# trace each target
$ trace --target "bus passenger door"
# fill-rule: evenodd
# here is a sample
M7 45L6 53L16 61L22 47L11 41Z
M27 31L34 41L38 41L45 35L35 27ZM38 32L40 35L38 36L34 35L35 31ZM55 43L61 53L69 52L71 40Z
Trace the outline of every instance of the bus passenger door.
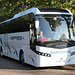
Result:
M35 39L34 30L34 26L32 24L30 27L30 48L31 50L35 50Z

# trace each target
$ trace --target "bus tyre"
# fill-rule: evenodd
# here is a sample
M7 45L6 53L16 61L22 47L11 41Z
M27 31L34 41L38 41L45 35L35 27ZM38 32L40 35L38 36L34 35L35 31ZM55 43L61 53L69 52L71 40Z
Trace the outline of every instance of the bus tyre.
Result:
M21 51L20 56L20 61L23 65L24 63L24 55L23 51Z
M3 57L3 51L1 46L0 49L0 56Z

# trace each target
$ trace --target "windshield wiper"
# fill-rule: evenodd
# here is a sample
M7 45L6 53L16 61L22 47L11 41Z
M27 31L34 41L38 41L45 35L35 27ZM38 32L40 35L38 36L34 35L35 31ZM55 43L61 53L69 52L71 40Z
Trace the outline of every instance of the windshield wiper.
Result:
M65 42L70 44L73 45L73 43L72 42L74 42L73 40L50 40L43 43L43 44L58 43L58 42ZM71 41L72 41L72 42Z
M72 45L74 44L70 42L73 40L57 40L59 41L68 43Z

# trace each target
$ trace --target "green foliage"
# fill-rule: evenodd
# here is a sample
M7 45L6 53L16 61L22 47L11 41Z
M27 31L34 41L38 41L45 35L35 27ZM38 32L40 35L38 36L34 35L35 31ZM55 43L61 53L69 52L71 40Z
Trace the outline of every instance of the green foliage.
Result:
M75 0L0 0L0 21L3 21L8 19L14 16L15 14L27 9L33 7L52 7L65 8L69 9L71 12L72 10L72 12L74 15L75 17Z

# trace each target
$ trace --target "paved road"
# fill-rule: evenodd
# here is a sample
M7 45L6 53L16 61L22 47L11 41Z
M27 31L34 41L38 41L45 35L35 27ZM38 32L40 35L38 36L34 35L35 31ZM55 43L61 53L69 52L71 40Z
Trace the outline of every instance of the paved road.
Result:
M0 56L0 75L75 75L75 67L69 66L65 66L61 68L57 67L41 68L38 68L38 69L28 65L27 64L23 65L18 62L18 61L10 59L6 57L2 58Z

